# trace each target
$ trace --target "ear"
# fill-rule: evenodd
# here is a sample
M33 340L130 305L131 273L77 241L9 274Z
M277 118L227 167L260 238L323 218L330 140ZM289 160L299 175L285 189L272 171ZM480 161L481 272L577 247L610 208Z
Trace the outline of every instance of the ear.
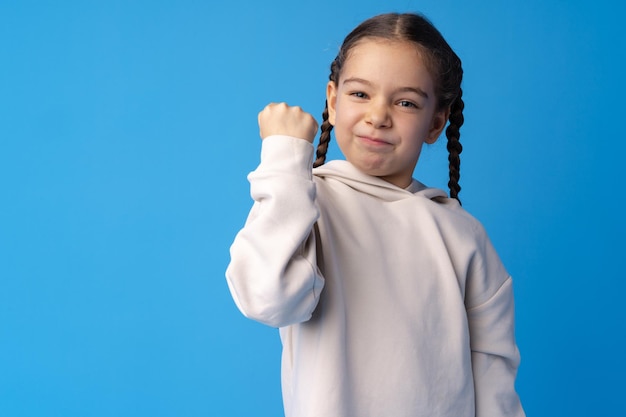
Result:
M328 109L328 120L331 125L335 126L336 116L337 87L334 81L329 81L327 85L326 94L327 103Z
M450 114L450 108L444 110L436 112L433 116L427 139L424 141L428 144L432 144L435 143L446 125Z

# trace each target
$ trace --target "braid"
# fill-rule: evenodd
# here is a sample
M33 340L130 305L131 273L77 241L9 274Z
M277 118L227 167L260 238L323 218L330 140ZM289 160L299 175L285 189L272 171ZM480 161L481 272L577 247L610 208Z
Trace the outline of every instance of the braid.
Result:
M322 114L323 121L321 127L321 132L319 142L317 148L316 155L316 159L313 164L314 168L318 167L324 164L329 143L331 139L331 135L330 134L334 126L328 121L329 116L328 109L328 105L326 101L324 110Z
M460 140L460 135L459 128L463 125L464 121L463 111L464 107L464 103L462 99L462 90L459 88L459 93L452 105L449 119L450 123L446 130L446 135L448 139L447 148L449 155L448 159L449 163L449 178L448 186L450 190L450 197L455 199L460 202L458 195L461 189L459 184L460 174L460 155L463 149Z
M321 166L325 163L329 143L331 139L331 133L333 126L329 121L328 101L326 101L322 116L322 123L320 129L321 133L316 153L316 159L313 164L314 168ZM345 58L341 52L340 52L330 65L329 81L333 82L337 84L340 68Z

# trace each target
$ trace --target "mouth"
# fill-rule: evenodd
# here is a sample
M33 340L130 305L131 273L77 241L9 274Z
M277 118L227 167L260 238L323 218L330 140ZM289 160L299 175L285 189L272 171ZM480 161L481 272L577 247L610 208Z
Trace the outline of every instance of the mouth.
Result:
M379 147L390 146L394 145L389 141L381 138L367 136L363 136L357 135L357 139L365 145Z

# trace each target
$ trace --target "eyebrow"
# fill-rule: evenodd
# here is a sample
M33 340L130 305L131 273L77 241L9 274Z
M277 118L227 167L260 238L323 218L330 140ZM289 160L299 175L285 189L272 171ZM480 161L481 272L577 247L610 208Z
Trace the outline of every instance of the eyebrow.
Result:
M406 86L400 88L396 90L399 92L412 92L423 97L427 99L429 98L428 94L423 90L421 88L417 87ZM364 84L368 86L372 86L372 83L370 81L356 77L352 77L344 80L343 84L355 83L359 83Z

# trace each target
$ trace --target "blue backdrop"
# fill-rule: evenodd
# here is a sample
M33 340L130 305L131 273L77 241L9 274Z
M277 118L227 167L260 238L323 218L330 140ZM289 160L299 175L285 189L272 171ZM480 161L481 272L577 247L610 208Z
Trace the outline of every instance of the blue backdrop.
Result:
M245 175L257 165L260 145L255 115L268 101L286 101L320 115L329 65L346 33L364 18L385 11L422 11L432 19L464 61L466 124L462 130L462 197L465 207L484 223L516 283L517 333L522 360L517 386L529 416L626 416L624 392L626 315L623 308L624 275L620 260L625 248L621 164L626 149L622 124L626 110L623 65L626 47L623 25L625 7L609 0L575 1L354 0L211 2L197 0L155 1L5 1L0 4L0 416L276 416L282 413L279 378L280 345L277 331L244 319L233 305L224 278L229 246L251 204ZM446 187L446 145L441 141L424 150L415 176L432 186Z

